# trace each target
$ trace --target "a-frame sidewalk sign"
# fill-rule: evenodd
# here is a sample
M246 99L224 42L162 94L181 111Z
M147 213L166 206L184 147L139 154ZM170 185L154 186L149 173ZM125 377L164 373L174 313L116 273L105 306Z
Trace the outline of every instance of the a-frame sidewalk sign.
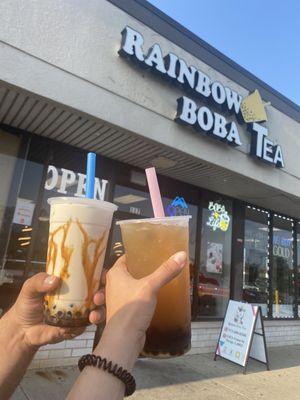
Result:
M247 366L250 358L258 361L266 365L267 370L269 370L269 364L266 343L265 333L261 308L260 306L250 304L231 300L229 300L221 330L218 340L214 357L215 361L218 356L240 365L244 368L244 375L246 372Z

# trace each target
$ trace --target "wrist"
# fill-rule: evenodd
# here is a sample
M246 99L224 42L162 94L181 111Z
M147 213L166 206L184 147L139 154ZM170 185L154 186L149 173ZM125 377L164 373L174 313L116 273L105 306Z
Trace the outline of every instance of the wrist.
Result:
M112 325L112 323L108 322L103 332L100 340L94 351L94 355L99 355L108 359L129 371L131 371L139 354L144 343L144 336L140 337L126 327L118 323L118 327Z
M22 327L18 322L14 312L13 306L0 320L0 344L5 348L7 352L15 352L16 350L20 351L29 356L33 356L39 348L30 344L26 338L26 335Z

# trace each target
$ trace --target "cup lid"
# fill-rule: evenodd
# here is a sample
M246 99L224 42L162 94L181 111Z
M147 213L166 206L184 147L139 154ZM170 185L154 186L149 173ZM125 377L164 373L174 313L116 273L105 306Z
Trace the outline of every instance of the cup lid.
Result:
M193 217L190 215L186 215L184 216L176 216L170 217L172 216L167 217L153 218L133 219L121 220L116 222L117 225L119 225L131 223L142 223L146 222L155 223L160 223L167 222L165 223L173 222L177 223L181 221L187 221Z
M73 204L86 206L95 207L106 208L111 210L112 211L116 211L118 207L114 204L106 201L99 200L86 198L72 197L52 197L47 200L48 204L52 205L57 204Z

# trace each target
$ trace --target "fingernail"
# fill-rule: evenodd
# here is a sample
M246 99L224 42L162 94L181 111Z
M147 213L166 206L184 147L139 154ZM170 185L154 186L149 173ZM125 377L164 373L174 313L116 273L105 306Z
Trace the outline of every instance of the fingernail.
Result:
M53 275L49 275L45 280L44 283L47 285L52 285L55 281L57 278L57 277Z
M183 268L186 262L187 256L187 255L185 251L180 251L172 256L171 259L173 260L179 265Z

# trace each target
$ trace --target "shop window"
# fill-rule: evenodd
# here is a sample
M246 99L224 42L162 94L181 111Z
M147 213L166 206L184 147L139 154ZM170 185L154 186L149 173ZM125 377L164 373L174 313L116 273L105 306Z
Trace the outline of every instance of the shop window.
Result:
M273 231L273 260L272 277L273 299L273 318L293 318L294 290L294 280L293 257L293 220L274 214Z
M16 279L23 279L24 271L24 266L31 244L33 229L32 225L34 212L36 207L41 186L43 173L43 165L38 163L27 160L25 167L21 187L17 199L12 222L6 257L6 268L9 269Z
M228 300L229 300L230 288L231 253L232 235L232 202L229 200L216 195L216 196L205 199L202 211L202 223L199 278L197 284L198 299L197 312L197 317L218 317L223 318Z
M149 193L139 190L131 188L126 186L116 185L115 188L114 198L113 202L118 206L118 211L121 211L133 214L137 216L137 218L142 217L153 217L153 212L150 199Z
M243 271L243 301L261 306L262 312L265 317L268 313L267 302L268 304L268 284L269 242L269 213L247 205L245 216L245 229L244 248Z
M7 309L11 304L17 290L13 285L13 271L8 270L6 266L6 252L11 232L11 223L12 219L23 216L19 215L14 217L15 201L15 196L10 195L12 186L18 187L19 183L18 181L13 181L16 177L15 173L17 168L20 170L18 174L20 177L23 162L19 163L20 159L18 157L21 144L21 140L20 136L16 135L0 130L0 181L1 185L0 196L0 270L0 318L3 311Z
M6 204L9 211L8 223L3 228L3 235L5 236L4 253L3 261L2 265L5 271L5 275L10 276L12 284L17 279L23 278L24 264L31 236L31 226L33 214L35 207L34 195L38 188L35 190L34 186L38 186L38 172L36 176L36 166L24 161L20 167L20 174L23 178L21 185L15 196L11 200L11 204ZM8 198L8 194L12 184L11 180L13 176L14 167L17 165L15 156L19 148L19 142L17 137L7 133L1 132L1 139L3 139L3 146L0 146L1 151L8 147L13 147L14 156L9 155L9 162L4 164L1 168L0 176L1 188L1 197ZM26 176L30 176L29 182L25 182ZM4 156L1 154L2 161ZM26 173L30 171L29 175Z
M7 203L10 188L12 181L15 166L17 159L19 149L20 145L20 139L19 137L6 132L0 130L0 180L1 184L0 199L0 230L2 227L3 221L6 208L12 206Z

